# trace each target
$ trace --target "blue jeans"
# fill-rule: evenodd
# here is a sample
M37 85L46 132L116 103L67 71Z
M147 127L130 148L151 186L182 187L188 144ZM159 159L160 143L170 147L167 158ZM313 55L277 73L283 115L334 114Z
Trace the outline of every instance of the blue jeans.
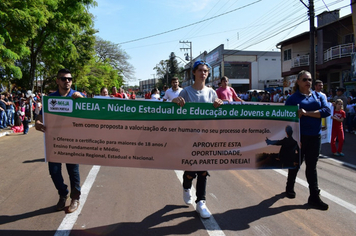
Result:
M13 125L14 125L14 121L15 111L14 109L8 109L6 110L7 116L7 124L8 126Z
M64 182L62 174L62 163L60 163L48 162L49 172L55 186L58 191L58 194L63 197L63 196L67 196L69 192L67 187L68 187ZM77 164L66 164L66 166L70 181L71 189L70 197L73 199L79 199L80 197L81 191L80 182L79 165Z
M6 111L1 110L0 113L0 129L7 128L7 118Z

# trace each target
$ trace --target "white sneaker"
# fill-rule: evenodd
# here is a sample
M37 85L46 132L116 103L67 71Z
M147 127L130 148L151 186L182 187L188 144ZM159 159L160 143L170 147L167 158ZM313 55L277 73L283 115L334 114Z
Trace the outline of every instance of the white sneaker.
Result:
M187 205L191 205L192 204L191 193L191 189L183 189L183 197L184 201Z
M202 200L198 202L196 206L196 211L200 214L201 218L208 219L206 218L210 218L211 214L206 207L206 204L204 200Z

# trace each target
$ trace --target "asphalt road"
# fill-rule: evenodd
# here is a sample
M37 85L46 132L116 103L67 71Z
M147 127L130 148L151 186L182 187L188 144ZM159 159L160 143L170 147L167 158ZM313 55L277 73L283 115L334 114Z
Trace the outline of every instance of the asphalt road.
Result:
M207 189L207 206L214 216L208 220L201 220L193 206L186 206L182 200L181 173L176 171L80 165L80 172L83 191L80 208L74 213L68 214L64 211L57 212L54 207L59 199L48 172L48 167L44 160L43 135L32 128L27 135L16 134L0 137L0 235L164 235L332 235L355 235L356 231L356 173L353 153L356 136L346 137L344 159L327 158L328 145L323 145L323 156L318 163L319 185L322 190L322 199L329 204L329 211L321 211L309 208L307 204L308 192L303 166L298 175L299 179L296 188L297 197L293 199L285 198L283 194L286 179L284 170L249 170L211 171ZM64 167L63 173L66 183L69 183L67 175Z

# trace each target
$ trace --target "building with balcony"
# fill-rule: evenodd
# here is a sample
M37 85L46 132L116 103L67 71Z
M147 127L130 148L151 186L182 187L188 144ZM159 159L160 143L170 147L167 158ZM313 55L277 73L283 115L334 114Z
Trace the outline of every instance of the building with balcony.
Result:
M224 50L224 44L222 44L210 52L205 52L193 59L193 63L188 63L185 67L185 73L184 77L185 79L182 84L183 87L190 86L193 82L191 71L191 65L198 60L203 60L210 64L212 68L210 75L206 82L206 85L217 88L222 76L228 76L230 86L234 88L236 92L244 92L250 89L258 89L262 90L267 88L280 87L283 85L283 80L281 76L281 59L280 52L276 51L251 51L229 50Z
M325 12L317 16L317 25L315 37L315 52L316 72L315 79L323 80L325 93L334 90L338 87L344 87L348 93L352 90L356 90L356 78L353 78L351 73L352 65L352 59L355 52L354 35L353 22L351 14L340 18L338 10L330 12ZM298 73L302 70L309 70L310 60L310 47L309 32L305 32L294 37L288 39L277 44L277 48L281 49L281 56L282 60L281 65L282 76L284 80L284 87L289 89L293 87Z

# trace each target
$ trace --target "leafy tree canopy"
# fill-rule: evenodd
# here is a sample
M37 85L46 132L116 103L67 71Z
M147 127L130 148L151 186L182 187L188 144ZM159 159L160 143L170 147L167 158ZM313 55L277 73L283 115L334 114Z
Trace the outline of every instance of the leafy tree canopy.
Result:
M133 80L134 68L128 61L130 58L128 54L117 44L104 40L99 37L96 38L95 50L97 57L98 60L102 62L106 62L110 64L113 68L117 70L128 80Z

